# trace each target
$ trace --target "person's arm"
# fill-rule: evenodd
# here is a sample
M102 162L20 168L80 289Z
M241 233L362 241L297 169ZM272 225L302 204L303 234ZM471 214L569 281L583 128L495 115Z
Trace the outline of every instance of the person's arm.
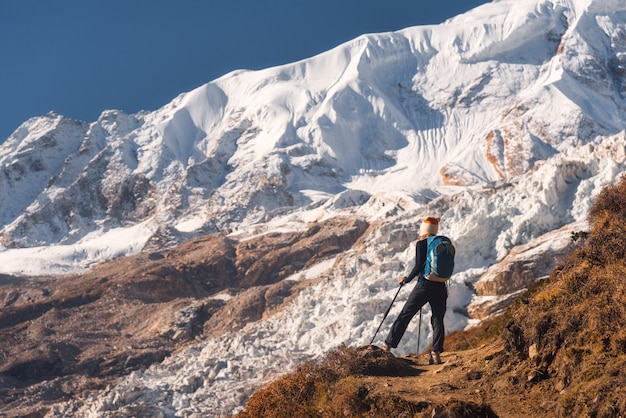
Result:
M416 261L414 266L410 274L406 277L402 277L399 282L402 284L408 283L420 274L424 269L426 261L427 245L427 239L423 239L418 241L416 245Z

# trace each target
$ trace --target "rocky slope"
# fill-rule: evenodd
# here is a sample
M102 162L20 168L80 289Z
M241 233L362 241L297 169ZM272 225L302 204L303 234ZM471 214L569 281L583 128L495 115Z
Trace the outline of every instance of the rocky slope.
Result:
M331 258L351 247L369 227L365 221L339 218L327 222L311 224L309 228L298 233L272 234L242 241L230 239L222 235L211 235L189 241L168 251L148 253L113 260L97 266L82 276L64 277L20 278L4 275L0 277L0 350L2 354L0 370L0 413L4 416L44 416L54 405L105 387L119 377L161 361L177 350L199 339L236 331L273 313L311 283L285 279L307 265Z

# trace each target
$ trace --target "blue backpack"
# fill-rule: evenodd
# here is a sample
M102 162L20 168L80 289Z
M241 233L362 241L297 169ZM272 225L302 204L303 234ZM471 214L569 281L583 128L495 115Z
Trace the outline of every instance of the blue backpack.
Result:
M427 238L427 252L426 263L424 271L424 277L428 280L438 282L446 282L451 277L454 270L454 266L455 248L449 238L437 235L439 236L431 236Z

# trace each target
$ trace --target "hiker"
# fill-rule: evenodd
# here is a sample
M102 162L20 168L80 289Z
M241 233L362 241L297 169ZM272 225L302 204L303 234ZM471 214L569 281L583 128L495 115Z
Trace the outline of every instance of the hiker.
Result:
M400 286L410 282L418 276L418 282L414 287L400 313L392 326L389 334L385 340L383 348L387 352L392 348L396 348L404 334L409 323L425 304L429 303L432 311L431 322L433 329L433 343L430 355L429 364L441 364L440 353L444 351L444 317L446 309L446 303L448 295L445 280L439 281L428 280L425 276L425 270L427 258L428 242L427 237L436 236L438 232L439 218L427 217L420 225L418 241L416 245L416 260L415 265L408 277L400 277L399 282Z

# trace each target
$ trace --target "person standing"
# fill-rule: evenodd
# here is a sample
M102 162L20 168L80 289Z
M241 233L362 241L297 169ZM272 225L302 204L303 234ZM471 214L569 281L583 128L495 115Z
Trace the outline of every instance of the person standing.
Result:
M433 281L440 278L430 279L424 274L427 260L429 237L437 235L440 218L428 217L422 221L419 231L419 236L416 246L416 259L414 267L408 276L399 278L400 287L418 277L418 282L414 287L400 313L394 322L382 348L387 351L397 347L413 317L428 302L432 310L431 323L433 330L433 342L429 360L429 364L442 364L440 353L444 351L444 337L445 333L444 318L448 294L445 280L439 281Z

